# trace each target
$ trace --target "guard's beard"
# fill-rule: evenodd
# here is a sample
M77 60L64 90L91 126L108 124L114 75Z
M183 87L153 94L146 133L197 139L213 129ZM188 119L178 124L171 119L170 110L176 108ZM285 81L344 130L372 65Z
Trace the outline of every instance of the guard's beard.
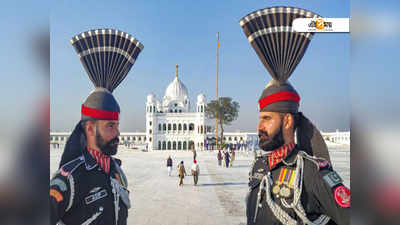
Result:
M273 137L271 138L266 131L260 130L258 135L259 137L259 146L262 150L267 151L271 151L276 149L282 146L284 143L283 135L282 130L282 126L281 126L277 134Z
M119 142L119 138L117 137L107 142L101 136L99 132L99 130L97 130L96 133L96 143L97 145L100 149L103 154L111 156L111 155L115 155L117 152Z

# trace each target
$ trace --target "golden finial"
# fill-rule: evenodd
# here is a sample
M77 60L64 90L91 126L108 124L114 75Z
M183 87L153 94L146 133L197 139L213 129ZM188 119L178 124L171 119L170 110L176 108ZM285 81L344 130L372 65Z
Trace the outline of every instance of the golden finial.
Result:
M178 64L176 64L176 78L178 78Z

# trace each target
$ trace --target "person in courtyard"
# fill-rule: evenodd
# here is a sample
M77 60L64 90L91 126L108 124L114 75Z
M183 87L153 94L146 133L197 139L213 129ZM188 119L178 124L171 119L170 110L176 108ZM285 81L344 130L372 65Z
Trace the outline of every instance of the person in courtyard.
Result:
M325 142L319 130L299 111L300 97L297 91L288 81L291 74L304 53L313 33L306 33L311 37L302 39L301 47L296 50L297 57L286 57L284 61L275 61L275 57L281 59L281 55L275 53L286 52L286 48L303 37L304 33L290 31L293 18L306 17L317 17L318 15L307 10L290 7L281 8L276 6L251 13L240 21L246 36L251 36L254 23L263 25L256 28L268 30L272 24L273 28L290 26L288 31L273 29L272 33L263 33L254 38L249 39L253 47L271 75L272 79L263 90L258 102L259 106L259 121L258 125L259 145L262 151L251 167L249 174L249 191L246 197L246 213L248 225L269 224L332 224L345 225L349 224L350 202L350 190L343 184L343 180L333 168L330 162L329 153ZM279 47L278 51L263 51L265 43L282 43L285 38L285 45ZM260 13L276 12L269 17L260 17ZM288 18L282 21L277 18ZM277 64L272 62L282 62ZM290 69L288 65L293 65Z
M221 166L222 156L221 152L222 151L218 150L217 158L218 162L218 166Z
M171 176L171 173L173 165L172 159L170 155L169 155L167 159L167 166L168 172L168 176Z
M121 167L121 160L114 157L117 152L120 141L119 122L120 106L112 94L113 90L123 81L132 66L136 58L143 48L142 44L128 34L115 30L93 30L79 34L73 38L71 42L78 54L84 67L95 87L81 106L81 119L68 139L59 165L59 169L53 176L50 181L50 224L104 224L127 225L128 210L131 206L128 188L128 181ZM93 40L100 38L106 38L111 39L111 35L116 40L128 43L131 48L123 49L114 43L97 43L98 48L103 50L102 54L118 58L112 61L101 61L93 60L96 53L90 46L94 46ZM110 72L91 69L93 68L110 68L112 67L118 68ZM120 57L116 50L123 53L124 57ZM121 64L127 65L122 67Z
M232 150L231 152L231 156L230 165L232 168L233 164L233 163L235 159L235 150Z
M181 161L179 165L178 166L178 174L179 180L178 184L179 186L183 186L183 180L186 174L186 171L184 165L184 161Z
M230 156L229 151L225 151L225 166L228 168L230 164L229 165L230 161Z
M191 168L191 173L193 177L194 181L194 185L197 185L198 181L198 177L200 173L200 169L198 164L196 160L195 161L194 159L193 164Z

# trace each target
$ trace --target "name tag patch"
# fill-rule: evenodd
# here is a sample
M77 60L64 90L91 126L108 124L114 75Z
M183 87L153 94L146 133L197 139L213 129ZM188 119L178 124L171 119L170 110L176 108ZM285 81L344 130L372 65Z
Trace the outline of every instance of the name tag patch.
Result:
M323 178L331 188L332 188L337 185L343 183L343 181L341 177L334 171L332 171L323 176Z
M102 190L102 191L96 193L88 196L85 198L85 202L87 205L92 203L98 200L107 196L107 192L106 190Z

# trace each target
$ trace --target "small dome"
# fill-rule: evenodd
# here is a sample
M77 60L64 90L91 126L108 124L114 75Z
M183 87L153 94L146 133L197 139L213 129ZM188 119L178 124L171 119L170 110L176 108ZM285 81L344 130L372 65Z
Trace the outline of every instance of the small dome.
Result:
M204 94L202 93L198 95L197 98L197 104L204 104L206 102L206 98Z
M147 103L154 103L156 101L156 97L153 93L149 93L151 94L148 94L147 99Z
M188 91L184 84L177 78L179 77L175 77L175 78L168 86L166 90L164 98L168 98L170 100L183 100L187 98L188 98Z

